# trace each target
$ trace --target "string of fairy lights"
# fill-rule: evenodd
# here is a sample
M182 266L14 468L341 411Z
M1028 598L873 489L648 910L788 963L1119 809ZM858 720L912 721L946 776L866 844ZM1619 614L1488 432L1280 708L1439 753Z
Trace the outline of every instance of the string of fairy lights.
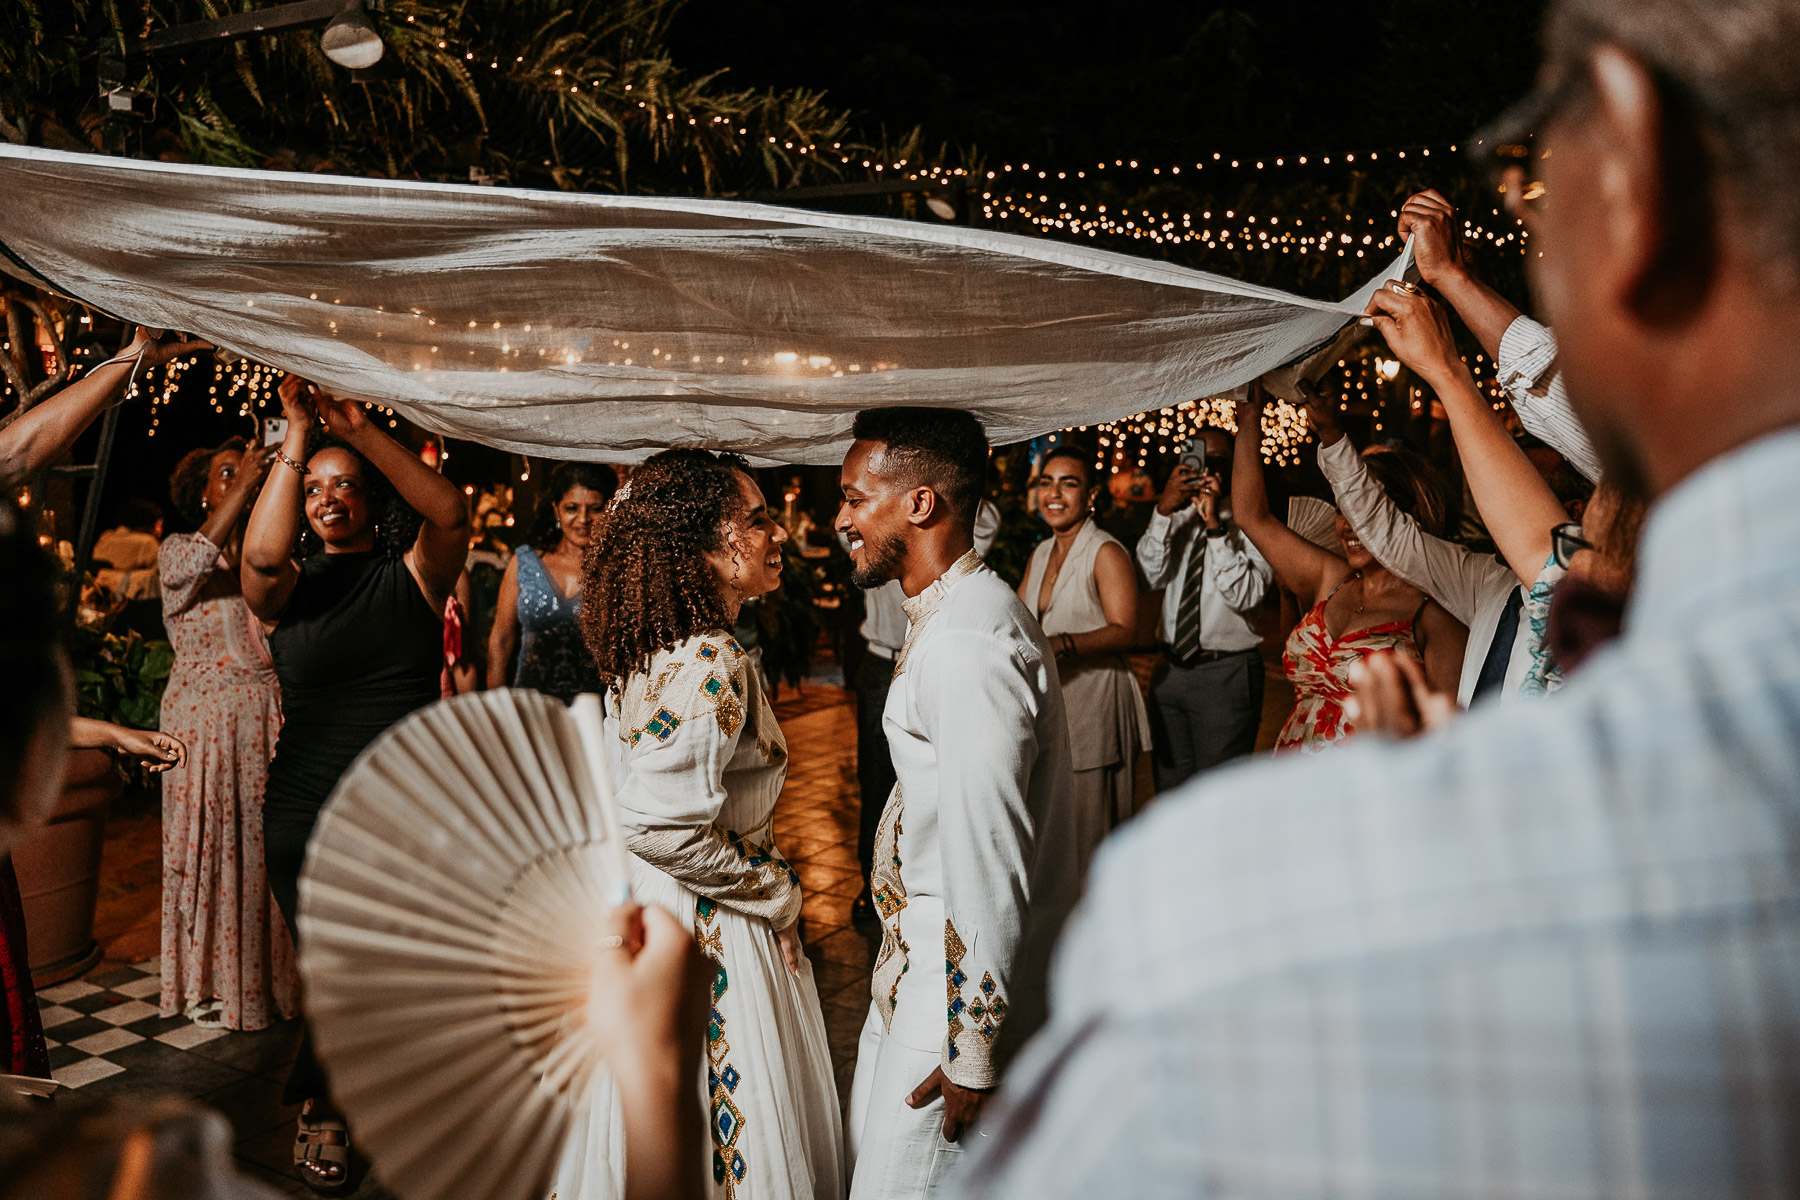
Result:
M1446 146L1417 145L1255 158L1214 153L1197 158L1189 172L1268 171L1305 167L1380 164L1385 154L1389 161L1419 160L1458 151L1455 143ZM771 134L755 132L717 113L705 119L704 126L740 138L753 138L815 159L834 154L840 166L859 166L882 176L906 170L910 164L905 158L886 162L848 152L840 140L827 147L811 142L797 142ZM504 63L504 56L478 51L467 43L452 47L452 35L443 34L436 41L437 49L460 55L464 62L479 67L484 60L489 71L514 70L526 61L521 54ZM1184 163L1153 164L1135 159L1117 158L1110 163L1099 159L1091 173L1144 171L1153 177L1167 175L1170 179L1183 175ZM536 82L544 86L580 95L584 81L574 70L556 66ZM635 106L653 114L660 109L664 123L683 122L698 129L704 124L699 117L679 114L673 106L647 98L634 99ZM944 177L969 176L965 168L927 167L917 174ZM1055 177L1085 179L1090 173L1086 168L1057 170ZM585 84L594 91L605 91L608 81L591 77ZM1015 164L1007 163L986 174L992 180L1000 172L1014 172ZM1020 172L1030 171L1030 163L1022 162L1015 165ZM635 85L623 83L620 91L631 94ZM416 15L407 15L405 23L417 25ZM1049 172L1040 168L1038 178L1048 178Z
M207 386L207 401L215 414L249 418L271 415L270 408L280 409L276 390L285 373L276 368L244 359L225 364L215 359L211 360L212 377ZM149 426L146 436L155 437L164 413L180 393L189 374L202 368L206 360L198 355L172 360L164 366L147 371L127 388L126 401L149 394ZM386 417L389 428L398 427L398 416L391 407L366 402L366 409Z
M1237 400L1227 397L1208 397L1065 432L1060 437L1074 436L1093 445L1097 469L1105 471L1148 467L1155 459L1211 427L1238 433ZM1359 370L1363 363L1346 357L1320 384L1325 395L1337 395L1339 411L1370 410L1371 430L1377 436L1388 432L1383 404L1390 399L1417 414L1425 413L1426 397L1416 386L1398 384L1399 362L1377 355L1367 360L1368 371ZM1263 462L1275 466L1298 466L1312 433L1305 409L1282 399L1271 399L1262 414L1260 434ZM1505 391L1493 377L1490 364L1479 354L1468 363L1477 385L1497 411L1506 408Z
M782 139L714 114L703 121L715 131L870 172L876 177L963 186L982 219L1000 229L1017 228L1041 235L1076 239L1121 238L1166 247L1194 244L1209 250L1361 258L1395 252L1399 238L1374 217L1303 218L1236 210L1175 211L1055 196L1059 186L1123 178L1141 184L1227 177L1224 186L1260 173L1329 167L1362 169L1385 162L1420 162L1458 152L1457 144L1395 147L1251 158L1215 152L1176 164L1121 158L1070 169L1006 162L981 172L860 157L837 141L828 146ZM1114 465L1138 465L1209 425L1236 431L1235 405L1214 396L1092 427L1092 435ZM269 411L281 372L245 359L227 363L213 359L206 394L214 413L249 418ZM1304 411L1278 400L1265 409L1262 429L1264 460L1279 464L1294 463L1309 435ZM204 379L203 358L179 360L134 382L130 395L149 394L149 436L156 436L163 414L195 374ZM1347 411L1351 403L1374 406L1373 429L1383 431L1382 358L1363 356L1340 363L1337 384ZM1494 209L1493 223L1464 219L1465 238L1523 252L1526 230ZM635 100L639 108L698 128L703 120L647 98ZM556 67L545 84L579 94L584 81ZM502 59L464 48L464 61L501 71ZM1483 380L1479 355L1471 367L1499 407L1504 396L1490 378ZM776 367L795 357L817 370L810 357L784 351L771 357ZM824 373L836 375L865 368L825 361ZM399 423L392 408L371 405L393 427ZM1423 402L1416 389L1408 389L1415 412ZM450 50L450 38L439 38L438 49ZM586 86L602 90L605 82L593 78ZM867 369L891 369L898 364L878 364Z

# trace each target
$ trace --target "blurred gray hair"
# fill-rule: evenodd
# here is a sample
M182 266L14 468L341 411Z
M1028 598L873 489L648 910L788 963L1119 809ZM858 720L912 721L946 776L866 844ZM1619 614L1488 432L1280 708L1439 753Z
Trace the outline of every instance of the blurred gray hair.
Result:
M1697 181L1709 182L1718 233L1762 261L1769 284L1785 290L1800 286L1800 0L1554 0L1545 23L1545 44L1549 73L1584 71L1586 59L1598 45L1611 44L1633 55L1653 72L1672 120L1690 122L1705 160L1691 165Z

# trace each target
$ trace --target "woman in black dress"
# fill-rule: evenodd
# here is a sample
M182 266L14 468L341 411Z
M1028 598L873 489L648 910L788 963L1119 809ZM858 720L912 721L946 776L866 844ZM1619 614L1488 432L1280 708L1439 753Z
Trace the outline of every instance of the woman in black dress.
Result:
M345 769L376 736L402 717L439 698L445 601L460 574L467 546L468 512L462 491L368 421L363 408L289 375L279 389L289 429L249 520L242 547L242 594L257 618L276 623L269 640L282 695L284 722L268 777L263 808L265 851L271 889L292 932L299 874L317 815ZM331 1108L318 1065L304 1041L288 1084L287 1103L304 1100L294 1157L299 1178L317 1191L337 1191L348 1185L347 1137L341 1115ZM333 437L309 446L319 416Z

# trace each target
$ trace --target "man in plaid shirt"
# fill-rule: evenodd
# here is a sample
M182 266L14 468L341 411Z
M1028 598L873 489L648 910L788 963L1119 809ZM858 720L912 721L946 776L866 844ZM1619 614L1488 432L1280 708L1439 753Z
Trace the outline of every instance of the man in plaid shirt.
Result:
M1552 0L1540 88L1498 137L1510 200L1523 201L1534 290L1557 337L1569 394L1611 477L1654 498L1624 633L1550 697L1475 711L1444 731L1403 745L1369 737L1327 754L1226 771L1166 796L1104 848L1060 948L1050 1023L1018 1061L960 1182L964 1195L1022 1197L1768 1197L1800 1195L1800 85L1800 0ZM1401 289L1377 296L1374 318L1398 352L1427 314Z

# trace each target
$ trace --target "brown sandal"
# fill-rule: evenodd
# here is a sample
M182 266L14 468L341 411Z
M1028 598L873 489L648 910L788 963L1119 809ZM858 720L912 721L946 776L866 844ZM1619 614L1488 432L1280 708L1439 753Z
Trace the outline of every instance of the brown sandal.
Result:
M345 1190L350 1182L349 1161L349 1143L347 1127L340 1118L317 1118L312 1115L314 1102L308 1099L302 1107L294 1147L294 1164L297 1177L312 1190L324 1194L333 1194Z

